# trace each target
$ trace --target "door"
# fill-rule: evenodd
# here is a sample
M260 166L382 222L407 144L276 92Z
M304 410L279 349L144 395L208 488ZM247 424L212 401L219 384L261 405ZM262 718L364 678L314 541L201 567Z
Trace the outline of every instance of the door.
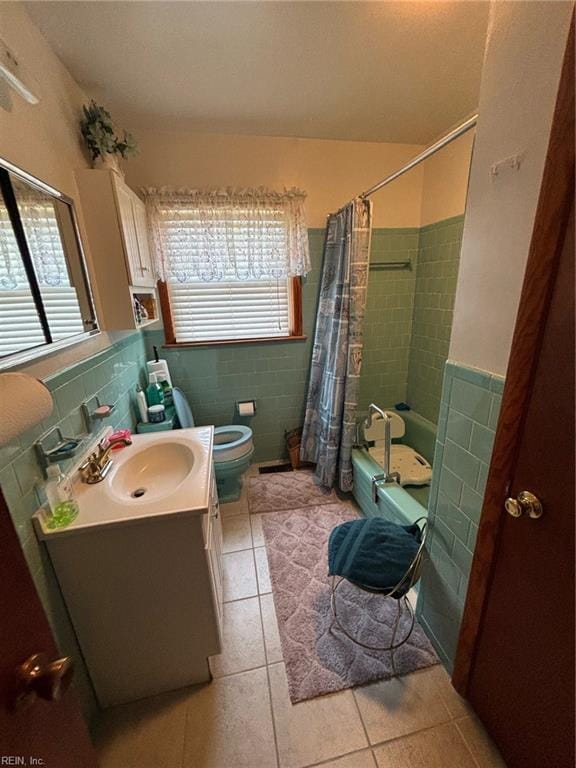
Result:
M574 768L574 566L575 502L574 254L574 33L572 29L561 81L513 343L465 609L453 679L456 688L467 697L499 747L509 768Z
M0 765L41 765L45 768L97 768L97 760L73 690L64 690L69 680L66 662L48 669L37 684L45 696L55 695L59 685L63 698L51 701L31 693L29 700L23 699L19 707L13 706L18 689L16 669L34 654L45 653L47 662L53 662L60 656L36 591L3 497L0 491L0 625L2 629L0 633ZM16 762L21 757L26 759L25 763ZM15 758L10 764L6 761Z
M145 205L135 194L133 197L133 212L135 228L139 254L139 264L141 272L138 285L145 286L155 286L155 280L148 240L148 228Z
M119 219L122 233L129 277L129 281L131 285L139 285L142 278L142 271L140 263L138 243L132 202L133 192L120 182L115 181L116 199L117 199Z

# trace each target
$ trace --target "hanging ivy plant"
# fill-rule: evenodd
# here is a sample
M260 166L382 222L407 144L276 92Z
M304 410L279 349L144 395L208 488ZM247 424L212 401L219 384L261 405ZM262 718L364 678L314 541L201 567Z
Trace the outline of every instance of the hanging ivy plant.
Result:
M124 159L137 154L138 150L135 138L129 132L123 131L121 138L117 133L110 114L104 107L92 100L88 106L83 106L83 118L80 124L82 136L94 162L99 157L103 158L108 154L121 157Z

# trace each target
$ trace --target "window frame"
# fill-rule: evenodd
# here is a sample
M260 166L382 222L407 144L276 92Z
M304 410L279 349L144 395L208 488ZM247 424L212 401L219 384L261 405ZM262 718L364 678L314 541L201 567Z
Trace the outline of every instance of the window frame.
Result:
M92 338L101 332L98 321L89 273L73 199L4 159L0 156L0 195L4 201L21 258L45 341L17 352L0 357L0 371L26 363L30 363L45 356ZM10 174L51 197L62 202L68 207L73 233L75 237L84 295L84 299L90 311L90 318L83 321L86 326L92 324L91 328L61 339L53 339L27 238ZM68 270L72 268L66 250L64 252Z
M171 310L168 283L159 279L157 286L160 305L164 325L165 347L199 347L225 345L272 343L281 343L293 341L304 341L308 338L303 332L302 297L302 277L287 278L289 285L289 294L291 327L288 335L282 336L236 338L232 339L221 339L177 342Z

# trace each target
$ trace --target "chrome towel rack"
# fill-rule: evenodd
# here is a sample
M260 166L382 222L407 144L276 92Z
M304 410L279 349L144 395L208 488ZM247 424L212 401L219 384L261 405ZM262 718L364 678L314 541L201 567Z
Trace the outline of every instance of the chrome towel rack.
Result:
M369 262L369 271L376 271L388 269L407 269L412 267L412 262L409 258L408 260L389 261L377 262Z

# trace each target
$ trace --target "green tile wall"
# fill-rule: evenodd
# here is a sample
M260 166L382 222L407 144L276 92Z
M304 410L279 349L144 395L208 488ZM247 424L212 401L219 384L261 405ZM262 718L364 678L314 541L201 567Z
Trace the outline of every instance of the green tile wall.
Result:
M429 516L432 526L428 548L429 554L421 580L418 614L444 663L451 669L453 664L484 493L504 382L502 377L483 371L466 367L449 361L445 367L434 461L435 470L430 495Z
M412 409L436 424L440 405L443 371L448 354L464 219L462 215L431 224L420 229L410 346L406 398Z
M229 424L233 421L250 424L255 434L255 462L285 458L284 431L300 426L303 420L321 270L324 229L309 229L309 236L312 270L303 281L303 306L305 342L284 342L173 349L162 349L162 356L168 360L174 381L188 397L197 423ZM407 399L410 379L411 344L414 340L413 328L414 302L418 282L421 232L419 228L379 228L372 232L371 262L410 261L409 268L374 269L370 271L364 332L364 353L360 392L360 410L366 410L371 401L389 404ZM457 259L459 252L452 240L444 243L446 232L452 235L461 224L461 216L425 228L425 247L422 258L428 263L431 242L437 240L431 260L441 277L429 276L419 281L422 289L428 285L424 280L435 280L429 286L445 296L452 278L444 279L445 266L450 257L439 258L444 252ZM257 415L245 421L236 416L234 408L237 399L253 399L257 400ZM164 339L162 331L145 331L148 354L152 354L152 345L162 346ZM418 333L418 341L424 337L423 346L433 347L439 341ZM434 313L426 319L428 324L445 318ZM435 422L435 415L423 405L426 417ZM418 413L423 398L419 396L413 407ZM427 388L421 386L415 390L421 395ZM441 290L437 280L443 280L444 286ZM438 332L430 328L429 337Z
M284 456L284 431L299 427L303 423L310 358L313 340L322 258L324 229L309 229L309 240L312 270L303 280L303 322L306 341L245 344L161 350L162 355L168 362L174 383L184 391L190 403L197 424L213 424L217 426L234 423L245 423L253 428L255 447L254 461L275 460ZM252 419L244 420L235 415L235 402L240 399L256 399L257 413ZM144 333L150 356L154 344L161 346L164 340L163 332L149 331Z
M162 356L168 360L173 379L189 399L197 423L229 424L234 421L249 424L255 432L255 462L284 458L284 431L301 425L303 420L321 270L324 229L309 229L309 236L312 270L303 281L303 314L306 342L284 342L175 349L162 349ZM359 407L364 411L373 399L390 404L406 399L407 382L419 232L418 228L375 229L372 236L371 261L411 261L412 267L401 269L370 270L364 338L365 342ZM253 399L257 400L257 415L245 422L234 413L236 399ZM145 335L147 348L151 356L153 345L162 346L164 339L162 331L146 331Z
M364 331L364 348L359 403L360 410L365 411L371 402L390 405L406 399L409 360L419 235L419 228L375 229L372 234L371 262L410 261L410 268L384 268L372 267L369 274Z
M58 424L66 436L81 435L85 430L80 408L81 402L97 394L103 403L115 404L115 411L108 422L115 426L134 426L134 415L131 400L131 392L138 381L143 381L145 356L145 349L142 333L136 332L102 352L45 380L54 400L54 411L50 417L0 450L0 484L17 531L29 567L61 652L73 656L75 663L75 683L78 689L86 712L89 717L94 713L96 706L92 690L49 558L43 545L38 542L32 527L31 517L45 499L42 488L43 477L32 446L45 431Z

